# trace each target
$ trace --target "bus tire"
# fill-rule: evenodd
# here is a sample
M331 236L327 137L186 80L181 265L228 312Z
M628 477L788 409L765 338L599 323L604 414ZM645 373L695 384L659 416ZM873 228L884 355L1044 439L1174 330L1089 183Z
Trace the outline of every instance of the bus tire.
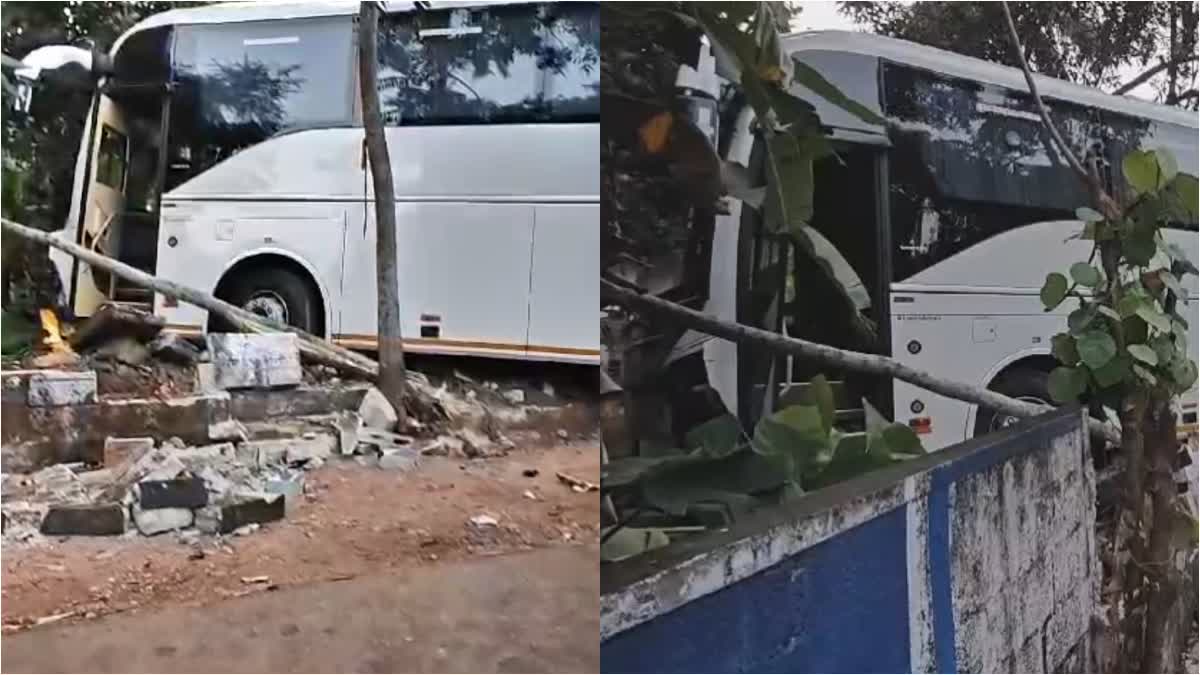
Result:
M992 382L989 389L1013 398L1045 405L1053 405L1048 389L1048 372L1028 366L1018 366L1003 373ZM1014 423L1016 418L980 405L976 414L973 437L982 436Z
M320 302L310 282L301 275L290 269L272 266L244 271L229 281L227 295L227 301L245 310L280 321L315 335L322 335Z

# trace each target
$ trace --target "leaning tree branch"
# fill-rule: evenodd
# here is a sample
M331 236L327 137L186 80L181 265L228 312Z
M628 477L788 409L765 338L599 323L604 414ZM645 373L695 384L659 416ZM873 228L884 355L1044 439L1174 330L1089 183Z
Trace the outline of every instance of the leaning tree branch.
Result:
M1054 408L1026 402L980 387L945 379L911 367L885 356L845 350L737 323L720 320L661 298L628 289L601 278L602 297L606 300L661 316L684 327L737 343L754 344L776 353L794 355L826 365L861 373L891 377L951 398L977 404L1019 417L1030 417ZM1114 442L1119 441L1116 431L1095 419L1089 421L1089 429Z
M1051 136L1053 143L1065 158L1072 169L1088 188L1103 215L1110 220L1115 221L1120 219L1122 215L1121 209L1113 199L1105 190L1096 172L1085 167L1082 159L1076 156L1064 139L1052 119L1049 111L1040 94L1032 72L1024 55L1024 50L1007 2L1001 1L1001 5L1016 58L1021 68L1043 125Z
M225 302L211 295L146 273L138 269L42 231L28 227L7 219L0 219L4 232L61 250L92 266L106 271L137 285L202 308L220 317L242 331L259 333L272 332L290 332L297 335L301 353L312 361L331 366L344 372L373 379L378 376L379 366L373 360L333 344L296 328L279 324Z
M1157 75L1163 71L1180 64L1193 60L1197 58L1196 54L1177 56L1170 59L1166 59L1146 70L1120 86L1111 93L1114 95L1123 95Z

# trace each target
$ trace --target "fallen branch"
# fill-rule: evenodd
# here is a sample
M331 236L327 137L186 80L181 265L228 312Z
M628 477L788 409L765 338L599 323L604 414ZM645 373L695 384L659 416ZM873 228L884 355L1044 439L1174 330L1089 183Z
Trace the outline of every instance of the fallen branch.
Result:
M607 300L664 316L687 328L737 343L755 344L776 353L794 355L822 364L861 373L891 377L951 398L976 404L1019 417L1033 416L1053 409L1052 407L1029 403L980 387L945 379L911 367L885 356L845 350L736 323L721 320L657 297L628 290L602 278L601 283L602 296ZM1115 443L1120 441L1115 429L1097 420L1089 420L1089 430Z
M344 372L374 380L379 372L378 364L369 358L332 344L323 339L293 327L279 324L225 302L209 294L159 278L126 264L39 230L25 226L7 219L0 219L0 224L5 232L61 250L90 265L108 272L137 285L202 308L222 318L238 330L252 333L289 332L297 335L301 354L314 362L330 366Z

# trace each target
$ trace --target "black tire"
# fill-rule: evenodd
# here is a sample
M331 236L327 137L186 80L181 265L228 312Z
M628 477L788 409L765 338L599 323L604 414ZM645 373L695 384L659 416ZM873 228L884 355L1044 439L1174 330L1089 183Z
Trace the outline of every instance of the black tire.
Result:
M306 278L291 270L281 267L265 267L260 269L246 270L226 282L222 295L227 302L257 314L283 320L290 325L316 335L322 335L322 313L319 299Z
M1031 367L1016 367L1002 374L987 388L1008 396L1031 402L1053 405L1048 389L1048 373ZM981 406L977 411L973 436L982 436L1011 424L1012 419L989 408Z

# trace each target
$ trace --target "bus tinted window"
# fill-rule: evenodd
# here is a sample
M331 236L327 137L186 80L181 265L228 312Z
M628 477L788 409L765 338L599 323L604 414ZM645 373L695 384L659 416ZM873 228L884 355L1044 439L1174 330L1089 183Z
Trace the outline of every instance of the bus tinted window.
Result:
M236 151L284 131L317 126L348 125L352 123L351 75L353 66L351 19L346 17L179 26L174 53L176 90L171 109L173 144L183 151L175 154L173 166L186 165L186 176L195 175Z
M590 3L572 3L548 5L539 64L545 74L545 98L550 116L555 119L598 118L600 109L599 90L599 14L597 5Z
M386 123L393 125L492 123L513 123L598 117L598 14L594 3L568 4L561 6L519 5L398 14L385 17L380 26L378 87Z

